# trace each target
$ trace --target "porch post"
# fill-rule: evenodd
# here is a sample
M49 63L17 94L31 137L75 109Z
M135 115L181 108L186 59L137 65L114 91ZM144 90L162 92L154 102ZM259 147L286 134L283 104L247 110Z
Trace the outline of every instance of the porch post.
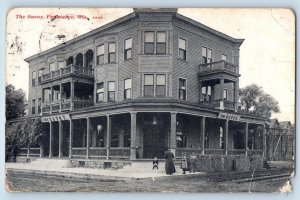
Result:
M267 158L267 150L266 145L267 147L266 136L266 129L265 125L266 124L262 125L262 133L263 147L262 146L263 154L263 159L266 160Z
M176 112L172 112L170 113L171 117L171 123L170 127L171 125L170 132L171 130L170 139L170 148L171 152L175 155L173 156L176 157L176 145L177 147L176 138L176 120L177 114Z
M130 160L135 160L136 158L136 126L137 128L136 121L136 117L137 113L136 112L132 112L130 113L131 119L131 130L130 128L131 133L130 138L131 138L130 147Z
M73 135L73 123L71 118L69 121L69 158L73 157L72 156L72 149Z
M70 92L71 90L70 99L70 103L71 101L70 107L71 105L70 110L74 110L74 95L75 97L74 90L74 83L75 85L74 81L71 81L70 84Z
M239 110L238 109L238 105L239 93L239 80L236 80L235 84L234 85L234 92L235 96L234 97L235 107L235 111Z
M59 125L59 156L57 157L61 158L62 156L62 144L63 136L62 131L63 133L63 123L62 125L63 122L62 121L58 121Z
M228 153L228 127L229 121L230 120L226 119L225 124L225 155L229 154Z
M220 109L224 109L224 78L222 78L220 79L221 91L221 98L220 105Z
M249 125L247 121L245 124L245 155L248 156L248 125Z
M52 114L52 105L51 105L53 101L53 87L51 87L51 93L50 106L50 114Z
M60 83L60 93L59 106L59 112L63 111L62 110L62 83ZM60 70L61 72L61 69Z
M50 120L49 124L49 128L50 126L49 130L50 134L49 132L50 139L49 137L49 157L52 157L53 156L52 147L53 132L52 122Z
M106 132L107 136L106 134L106 144L107 152L106 159L109 159L109 153L111 142L111 116L109 115L107 115L107 126L106 130L107 128Z
M86 149L86 159L90 158L89 157L89 148L90 144L89 146L90 138L90 121L89 117L86 118L87 122L87 133L86 137L87 135L86 142L86 146L87 144Z
M200 79L199 84L200 92L199 97L199 101L203 100L202 99L202 81Z
M206 154L205 153L204 149L205 151L205 125L206 117L202 117L201 120L201 131L202 143L201 147L202 145L202 155Z

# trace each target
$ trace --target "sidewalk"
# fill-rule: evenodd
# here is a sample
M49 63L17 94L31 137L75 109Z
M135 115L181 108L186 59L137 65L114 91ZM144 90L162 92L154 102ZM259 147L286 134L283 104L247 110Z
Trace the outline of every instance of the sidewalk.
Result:
M85 178L103 178L103 177L115 179L118 178L133 178L137 179L142 178L152 178L170 176L190 176L196 174L206 174L201 172L182 174L182 170L176 167L176 172L172 175L166 175L163 170L142 170L144 169L133 171L134 170L118 169L104 169L82 168L71 168L57 167L55 168L50 166L48 167L46 166L36 165L28 163L6 163L5 166L6 170L10 170L38 174L62 176L68 177ZM164 164L163 166L159 166L164 169Z

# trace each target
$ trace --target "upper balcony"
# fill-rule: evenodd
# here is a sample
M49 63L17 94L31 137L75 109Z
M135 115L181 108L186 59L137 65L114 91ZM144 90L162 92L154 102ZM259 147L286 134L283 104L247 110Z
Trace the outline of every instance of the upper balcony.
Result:
M225 73L230 74L234 76L239 76L238 71L238 66L227 62L225 61L219 61L210 63L202 64L199 67L199 76L208 75L208 74Z
M57 69L59 70L52 71L46 74L43 74L42 77L41 84L46 83L55 80L71 76L74 76L86 78L94 78L94 69L92 68L79 66L71 64L63 68Z

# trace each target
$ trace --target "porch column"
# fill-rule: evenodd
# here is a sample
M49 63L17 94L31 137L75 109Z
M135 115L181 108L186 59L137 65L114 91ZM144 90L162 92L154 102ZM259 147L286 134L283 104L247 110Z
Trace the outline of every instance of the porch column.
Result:
M89 145L90 139L90 118L88 117L86 118L87 122L87 127L86 142L86 146L87 144L86 149L86 159L90 158L89 157L89 149L90 143Z
M69 121L69 158L73 157L72 156L72 149L73 135L73 122L71 118Z
M221 98L220 105L220 109L224 109L224 78L222 78L221 80L220 78L221 92Z
M205 153L204 148L205 150L205 125L206 117L202 117L201 120L201 131L202 143L201 147L202 145L202 155L206 154Z
M52 105L51 105L53 101L53 87L51 87L51 97L49 101L50 101L50 115L52 112Z
M63 111L62 110L62 83L60 83L60 93L59 106L59 112ZM61 69L60 70L61 72Z
M106 159L109 159L109 152L111 144L111 116L109 115L107 115L107 126L106 130L107 128L106 133L106 144L107 152Z
M202 81L200 79L199 84L200 91L199 98L199 103L202 99Z
M50 136L49 141L49 157L52 157L53 156L52 145L53 135L53 131L52 122L49 122L49 133L50 131L49 136Z
M171 117L171 122L170 133L171 131L170 138L170 148L171 152L175 155L173 156L176 157L175 152L176 154L176 149L177 145L176 140L176 123L177 119L176 121L177 114L176 112L172 112L170 113Z
M136 127L137 129L136 121L137 123L136 117L137 113L136 112L132 112L130 113L131 119L131 130L130 128L131 133L130 138L131 138L130 147L130 160L135 160L136 158Z
M74 81L71 81L70 84L70 90L71 94L70 95L70 100L71 104L70 107L71 105L70 110L74 110L74 95L75 97L74 90L74 83L75 85Z
M266 160L267 158L267 154L266 156L267 150L266 145L267 147L266 136L266 129L265 125L266 124L262 125L262 134L263 148L262 146L263 154L263 159Z
M245 155L248 156L248 127L249 125L247 121L245 124Z
M63 123L62 125L63 122L62 121L58 121L59 125L59 156L57 157L61 158L62 156L62 147L63 133Z
M238 105L239 93L239 80L236 80L235 84L234 85L234 92L235 96L234 97L235 107L235 111L239 110L238 109Z
M226 119L225 124L225 155L229 154L228 153L228 128L229 120Z

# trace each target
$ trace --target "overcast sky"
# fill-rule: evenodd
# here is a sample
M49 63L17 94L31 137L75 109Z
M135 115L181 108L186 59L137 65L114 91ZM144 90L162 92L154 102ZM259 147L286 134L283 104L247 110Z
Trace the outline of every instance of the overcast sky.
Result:
M178 9L179 13L235 38L241 38L245 40L240 49L240 87L255 83L262 86L263 90L276 98L279 102L281 113L272 116L284 121L287 120L294 122L295 98L295 19L293 14L290 10L284 9L186 9ZM29 82L28 65L23 59L50 48L96 28L132 12L132 9L97 9L93 8L85 9L80 8L66 9L56 9L52 8L42 9L33 9L24 8L11 10L7 16L7 33L6 42L7 48L6 77L6 84L12 84L19 88L23 88L27 93ZM67 15L86 15L90 20L85 19L65 20L67 19L54 20L46 19L47 15ZM35 16L44 16L44 19L27 19L28 15ZM16 18L16 15L24 15L24 19ZM65 35L65 38L58 38L57 35Z

